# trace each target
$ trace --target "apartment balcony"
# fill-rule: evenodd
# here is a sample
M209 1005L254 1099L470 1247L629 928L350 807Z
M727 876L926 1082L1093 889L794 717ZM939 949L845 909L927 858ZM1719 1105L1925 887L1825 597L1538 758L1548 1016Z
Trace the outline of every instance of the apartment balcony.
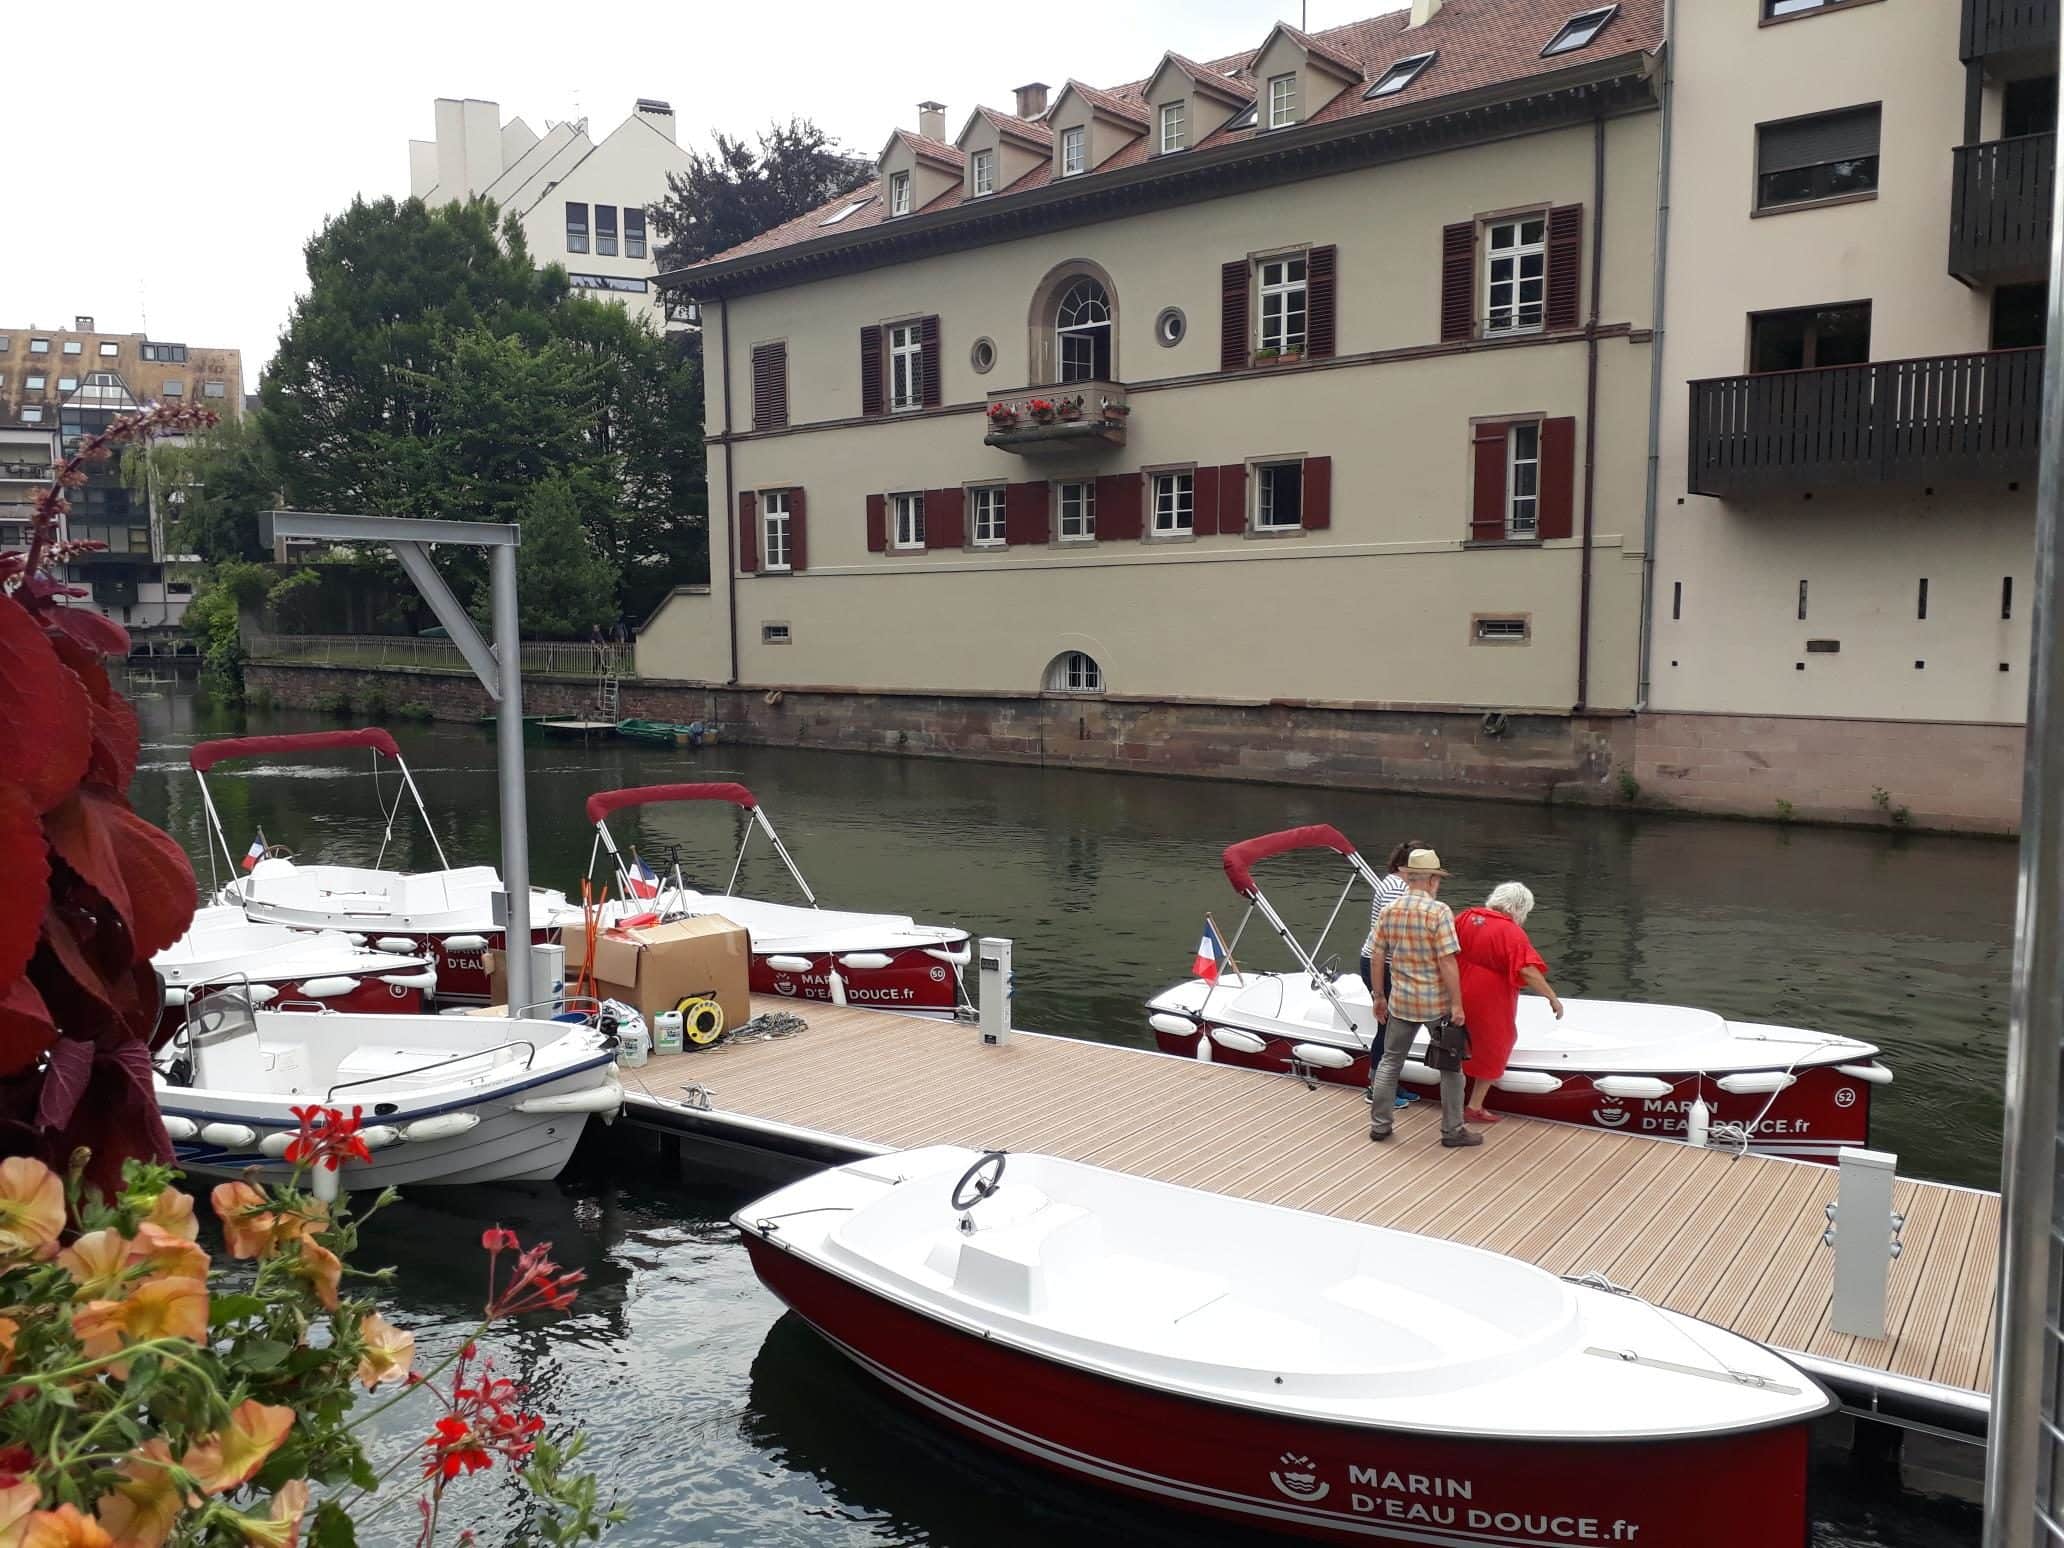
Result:
M2052 131L1954 148L1949 267L1951 275L1970 284L2024 283L2042 279L2048 270L2056 160L2056 133Z
M2000 75L2017 73L2048 58L2052 69L2059 41L2060 0L1963 0L1959 55L1964 62L1982 61L1989 73Z
M47 460L13 460L0 457L0 484L17 484L22 483L47 485L53 473L53 465Z
M984 444L1023 455L1032 456L1124 446L1130 406L1123 385L1101 380L1072 382L1062 385L992 391L988 396Z
M2044 350L2031 348L1708 379L1690 383L1689 484L1693 493L1731 498L1848 487L1878 487L1967 480L2006 481L2033 477L2040 435Z

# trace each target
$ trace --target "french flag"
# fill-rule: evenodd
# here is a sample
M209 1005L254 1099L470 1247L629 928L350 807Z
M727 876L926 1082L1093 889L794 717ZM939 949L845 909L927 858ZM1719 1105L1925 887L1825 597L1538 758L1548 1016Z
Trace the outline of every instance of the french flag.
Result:
M641 858L635 855L626 876L632 891L639 899L651 899L657 895L659 888L657 878Z
M1213 923L1207 917L1192 968L1192 976L1209 984L1217 982L1226 953L1225 949Z
M247 872L252 870L265 857L267 846L261 830L253 841L242 860L242 868Z

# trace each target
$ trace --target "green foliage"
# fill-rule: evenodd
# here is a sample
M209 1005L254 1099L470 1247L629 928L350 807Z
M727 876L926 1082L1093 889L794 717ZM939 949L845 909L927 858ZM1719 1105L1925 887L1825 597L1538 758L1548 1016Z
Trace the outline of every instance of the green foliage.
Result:
M1622 766L1616 773L1615 781L1618 796L1623 803L1631 805L1638 800L1641 788L1637 779L1631 770Z
M421 701L412 700L403 702L395 708L394 713L400 719L413 722L429 722L435 719L435 712L432 706Z
M1794 803L1781 797L1775 801L1776 817L1780 823L1789 823L1793 821L1795 813Z
M149 449L147 472L161 491L177 491L173 538L183 551L195 553L211 563L264 559L268 553L259 540L259 514L278 506L279 479L260 414L228 419L184 446L154 446Z
M574 487L568 480L552 479L540 484L526 501L521 522L522 541L518 548L519 633L526 639L580 639L615 620L615 569L593 540L593 527L584 528ZM475 618L487 624L487 599L484 594L475 605Z
M649 212L661 271L695 264L821 205L860 184L873 170L872 160L847 152L811 121L797 117L785 125L774 123L757 137L757 148L719 132L713 153L691 152L687 170L668 175L668 196Z
M377 723L385 719L388 713L389 705L385 692L379 688L374 688L364 695L358 706L367 720Z
M315 712L342 718L350 715L353 701L347 691L337 690L318 695L312 700L311 707Z

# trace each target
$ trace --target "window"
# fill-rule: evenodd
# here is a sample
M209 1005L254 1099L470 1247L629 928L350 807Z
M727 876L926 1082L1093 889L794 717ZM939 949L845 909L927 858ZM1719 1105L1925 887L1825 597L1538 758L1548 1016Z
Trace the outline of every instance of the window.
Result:
M763 541L761 570L786 572L791 569L790 514L788 490L764 491L760 497L762 516Z
M791 629L789 624L768 622L762 624L762 634L763 644L785 644L791 641Z
M1045 691L1057 693L1095 694L1103 692L1103 679L1100 665L1086 653L1070 651L1057 656L1048 668L1045 680Z
M1873 192L1877 189L1881 107L1876 105L1758 125L1756 209L1761 210Z
M598 204L594 207L595 229L595 254L603 256L616 256L618 251L617 228L617 206Z
M218 381L208 381L203 383L202 391L205 397L219 399L226 397L226 384Z
M1260 348L1264 353L1301 350L1305 344L1308 312L1307 257L1300 255L1261 260L1258 266L1260 285Z
M47 379L45 375L39 374L30 374L25 377L24 388L28 391L41 391L45 389Z
M1006 542L1005 508L1006 491L1004 485L979 487L970 492L973 513L972 542L977 547L1001 546Z
M1107 292L1094 278L1084 276L1074 280L1063 294L1056 310L1056 354L1062 382L1110 379L1112 368L1112 316Z
M1302 525L1303 483L1301 462L1262 463L1255 468L1256 499L1254 524L1257 531L1298 529Z
M867 205L871 201L872 195L850 202L823 220L819 225L826 226L835 225L849 218Z
M1824 10L1841 8L1856 2L1856 0L1761 0L1764 19L1779 19Z
M1364 94L1365 101L1395 94L1402 91L1414 82L1435 59L1436 50L1400 59L1391 65Z
M1673 621L1682 619L1683 584L1680 580L1673 582L1671 617Z
M1082 173L1086 167L1086 129L1080 126L1063 129L1061 137L1061 175L1070 176Z
M49 354L50 343L47 338L31 338L29 342L29 352L34 355Z
M643 294L650 288L647 280L641 277L593 274L574 271L567 276L570 287L575 289L602 290L620 293Z
M162 396L169 398L180 397L184 395L184 383L182 379L176 378L165 379L163 386Z
M2012 138L2055 131L2058 119L2058 77L2054 74L2027 77L2007 82L2001 88L2000 138Z
M114 357L118 355L120 347L118 343L113 341L101 341L98 347L98 354L103 357Z
M1525 643L1529 637L1530 620L1524 616L1492 616L1478 615L1472 619L1472 637L1478 643Z
M2000 619L2011 620L2013 613L2013 578L2008 576L2002 578L2000 612Z
M1174 101L1162 105L1159 110L1159 149L1163 154L1184 149L1187 143L1186 132L1186 104L1182 101Z
M1258 105L1251 105L1229 122L1225 127L1227 131L1250 130L1257 126L1258 118Z
M1095 483L1088 481L1061 483L1058 487L1058 535L1061 541L1093 541L1095 537Z
M565 207L566 213L566 246L570 253L587 253L589 248L588 207L585 202L568 202Z
M1758 373L1866 363L1869 359L1870 302L1752 314L1750 318L1750 372Z
M926 545L924 497L922 493L892 494L890 502L894 525L893 534L893 546L899 549L923 549Z
M1542 327L1544 320L1545 282L1545 215L1532 215L1490 223L1486 248L1486 333L1527 331Z
M1293 72L1271 77L1268 83L1268 128L1275 129L1290 126L1296 122L1296 78Z
M1540 429L1538 421L1513 423L1508 434L1507 509L1506 529L1508 537L1531 538L1537 534L1539 525Z
M187 358L187 346L180 344L146 342L141 347L141 358L146 361L166 363L184 363Z
M78 340L65 340L62 345L62 353L67 356L80 356L83 352L83 342Z
M971 347L970 354L970 365L977 374L986 374L993 369L996 362L996 347L993 341L986 336L977 338Z
M1192 534L1193 528L1194 475L1191 471L1153 474L1153 502L1152 533L1157 536L1178 536Z
M995 152L991 150L976 151L971 160L971 188L974 196L979 197L991 194L994 190Z
M920 325L914 321L890 326L888 331L890 362L890 406L893 411L921 408L924 394L923 371L923 355Z
M893 218L908 215L911 209L911 173L899 172L891 175L890 186L890 213Z
M1570 17L1541 50L1541 57L1548 58L1576 51L1588 46L1612 19L1618 8L1615 3Z
M1186 316L1180 308L1171 306L1163 309L1156 319L1155 334L1157 342L1164 347L1172 347L1180 343L1186 334Z
M647 255L645 212L642 208L625 207L623 213L624 257L643 260Z
M58 391L63 392L71 392L77 390L78 380L75 376L61 376L58 380Z
M40 423L45 415L42 405L23 405L20 410L20 418L25 423Z
M1928 579L1924 577L1918 580L1917 603L1917 619L1925 621L1928 615Z

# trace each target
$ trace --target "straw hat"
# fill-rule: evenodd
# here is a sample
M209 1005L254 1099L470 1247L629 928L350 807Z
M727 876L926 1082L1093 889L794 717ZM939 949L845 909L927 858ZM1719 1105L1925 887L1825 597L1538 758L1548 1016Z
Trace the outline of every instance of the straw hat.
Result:
M1411 852L1401 870L1409 875L1449 876L1449 872L1442 868L1438 853L1431 849L1416 849Z

